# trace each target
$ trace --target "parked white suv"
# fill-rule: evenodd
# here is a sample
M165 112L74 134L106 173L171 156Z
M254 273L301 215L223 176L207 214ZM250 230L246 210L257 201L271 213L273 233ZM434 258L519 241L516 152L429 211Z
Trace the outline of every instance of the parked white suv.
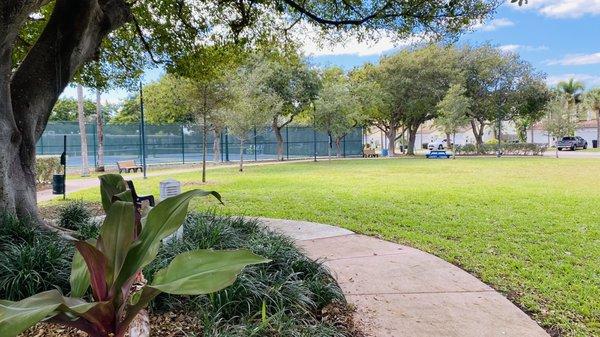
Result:
M439 139L428 143L428 146L427 146L429 150L440 150L447 149L449 148L446 139L440 140Z

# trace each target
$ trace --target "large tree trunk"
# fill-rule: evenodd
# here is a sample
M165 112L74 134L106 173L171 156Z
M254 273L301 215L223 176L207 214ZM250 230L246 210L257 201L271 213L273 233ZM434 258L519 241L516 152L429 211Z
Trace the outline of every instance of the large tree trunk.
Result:
M472 130L476 141L476 146L478 154L479 153L481 153L483 144L483 133L485 125L482 123L473 119L471 121Z
M80 136L81 154L81 176L85 177L89 176L89 168L87 138L86 126L85 119L84 100L83 93L83 88L81 84L77 84L78 110L78 119Z
M336 156L337 158L341 157L341 145L342 137L337 137L335 141L336 145Z
M396 147L395 145L397 132L396 128L392 127L391 126L387 132L386 131L386 136L388 140L388 155L393 158L396 154Z
M535 143L534 134L534 128L532 123L530 132L531 134L531 143L535 144L533 143Z
M409 138L408 142L408 146L407 155L415 156L415 146L417 135L418 129L418 125L416 128L412 127L408 127Z
M96 52L102 40L109 32L125 23L130 17L129 6L122 0L57 0L49 21L35 44L30 50L15 72L11 74L12 48L19 30L29 14L37 10L44 0L3 0L0 4L0 84L0 178L0 211L14 212L21 217L37 215L35 180L35 144L44 131L53 106L60 95L81 65L92 58Z
M97 146L97 158L98 156L96 170L98 172L105 172L104 161L104 136L103 129L104 125L103 118L101 102L101 94L100 90L96 90L96 110L97 132L98 141Z
M284 160L284 142L283 137L281 131L282 127L279 126L277 118L273 119L272 127L276 137L277 145L277 160L282 161Z

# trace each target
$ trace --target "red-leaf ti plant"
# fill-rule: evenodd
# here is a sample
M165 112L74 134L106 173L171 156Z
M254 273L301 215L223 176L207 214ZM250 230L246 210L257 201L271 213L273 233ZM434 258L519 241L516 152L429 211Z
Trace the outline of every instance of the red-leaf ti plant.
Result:
M213 191L192 190L164 200L152 208L142 209L134 203L121 175L109 174L100 177L102 202L106 217L101 227L99 239L85 241L72 238L77 251L74 256L70 280L71 292L69 297L63 296L59 290L46 291L17 302L0 301L0 336L5 337L15 336L42 320L77 328L94 337L125 336L133 319L160 292L183 295L195 295L212 293L231 285L245 266L269 261L246 250L228 250L224 251L196 250L183 253L175 257L167 267L157 272L151 284L143 284L139 287L132 287L133 283L140 279L142 268L156 258L162 240L175 232L183 224L191 197L212 195L220 201L220 195ZM92 291L93 303L82 299L90 286Z

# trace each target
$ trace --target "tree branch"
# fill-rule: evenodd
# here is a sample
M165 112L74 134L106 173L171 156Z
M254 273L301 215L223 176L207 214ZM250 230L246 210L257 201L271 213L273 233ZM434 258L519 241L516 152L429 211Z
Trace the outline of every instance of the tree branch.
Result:
M340 20L326 19L310 11L305 7L293 0L284 0L284 2L294 9L300 13L305 15L311 19L319 23L324 24L336 26L351 25L360 25L368 21L381 15L385 10L389 8L392 2L390 1L386 2L381 8L375 11L369 15L363 16L357 19L344 19ZM387 17L391 17L393 15L385 15L381 18Z
M165 60L162 60L156 59L153 52L149 42L148 42L144 36L141 28L138 21L137 20L134 15L131 15L132 21L134 25L137 34L141 42L143 47L149 55L153 63L158 64L169 63Z

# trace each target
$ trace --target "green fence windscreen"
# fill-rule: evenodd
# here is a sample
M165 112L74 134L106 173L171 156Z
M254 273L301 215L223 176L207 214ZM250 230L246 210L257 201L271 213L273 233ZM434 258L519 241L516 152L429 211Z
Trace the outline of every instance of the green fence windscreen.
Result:
M148 164L194 163L202 161L202 128L196 125L187 125L172 124L168 125L145 125L146 160ZM140 124L106 124L104 128L104 154L106 166L116 165L116 161L133 159L140 162L142 150L140 128ZM36 147L37 155L60 155L63 150L63 136L67 135L67 166L81 166L81 139L77 122L49 122ZM291 159L306 158L314 156L327 156L329 147L329 136L325 133L316 131L309 127L287 127L282 130L284 157ZM277 143L274 132L270 129L262 129L251 133L244 142L243 151L245 161L275 160L277 156ZM225 131L218 135L211 131L208 132L207 161L238 161L240 157L240 141ZM363 141L361 128L356 128L344 137L339 144L332 144L331 154L336 155L339 147L340 156L358 156L362 154ZM98 153L98 134L96 124L86 124L88 150L88 158L90 166L96 166Z

